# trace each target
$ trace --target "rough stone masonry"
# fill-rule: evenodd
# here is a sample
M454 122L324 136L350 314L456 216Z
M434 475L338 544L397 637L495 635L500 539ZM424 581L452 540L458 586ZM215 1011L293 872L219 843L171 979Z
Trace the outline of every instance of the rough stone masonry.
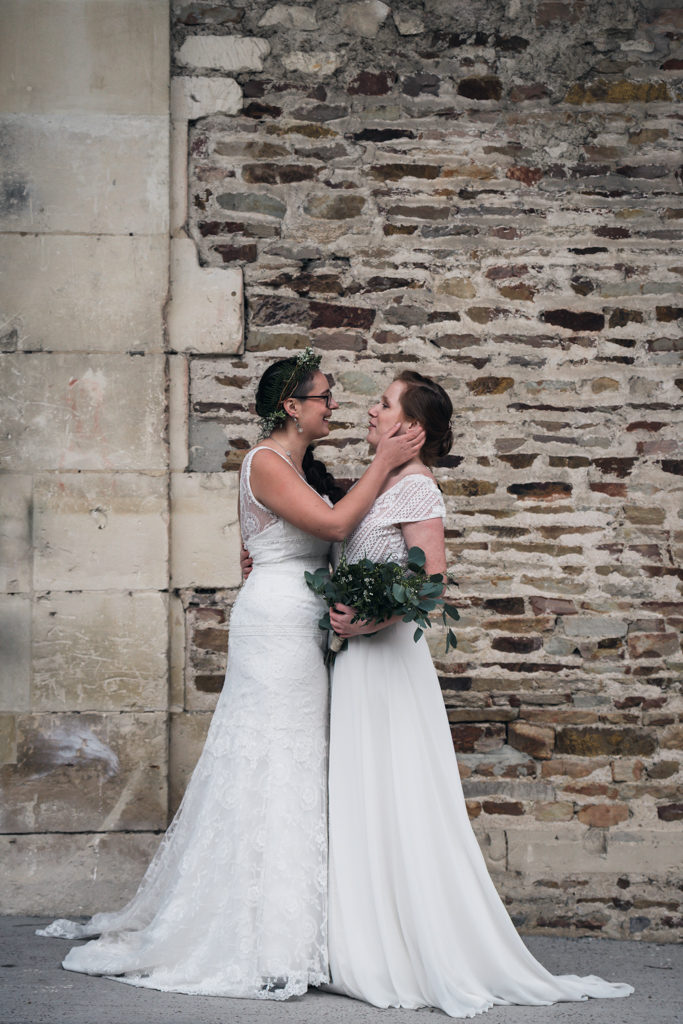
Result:
M172 31L175 75L238 83L242 109L190 121L188 231L203 267L244 270L245 348L235 357L189 357L189 470L209 474L233 471L256 438L252 383L270 360L311 343L321 351L341 406L330 439L318 450L339 477L354 478L366 464L365 417L369 402L404 367L434 375L449 390L456 408L454 449L436 471L448 506L447 545L462 613L457 654L445 659L437 629L432 640L473 823L515 921L525 930L670 939L680 927L681 757L680 642L681 456L676 437L683 381L677 366L681 320L681 90L683 13L662 2L507 1L253 3L176 3ZM222 682L231 591L181 590L188 631L184 708L174 721L177 801Z
M5 911L60 914L113 908L134 890L196 760L224 675L230 608L238 589L236 499L239 464L257 429L252 410L254 380L269 361L312 342L321 351L341 406L322 455L337 475L350 481L366 465L366 408L401 368L418 368L442 381L454 399L456 444L436 471L448 506L447 543L462 616L457 653L445 658L439 628L432 638L472 821L497 885L522 930L666 940L680 933L681 787L681 455L676 436L681 398L681 91L683 15L672 0L464 0L268 3L258 0L176 2L172 10L169 132L169 0L69 1L5 0L0 38L0 146L7 161L0 192L2 421L0 440L0 643L0 904Z

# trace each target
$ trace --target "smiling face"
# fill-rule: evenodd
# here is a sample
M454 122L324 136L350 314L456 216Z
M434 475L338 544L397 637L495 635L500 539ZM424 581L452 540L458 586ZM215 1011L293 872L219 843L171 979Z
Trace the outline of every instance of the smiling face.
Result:
M292 399L291 404L303 433L312 440L327 436L330 430L329 422L334 410L340 408L338 404L331 396L329 407L326 403L324 397L316 397L331 394L330 385L325 375L320 371L316 371L309 385L305 389L301 389L301 397ZM289 401L285 404L285 408L289 410L290 406Z
M399 433L403 433L409 424L405 423L406 418L399 400L406 386L403 382L396 380L388 386L377 403L372 406L369 411L369 428L366 440L375 449L380 438L398 422L405 422Z

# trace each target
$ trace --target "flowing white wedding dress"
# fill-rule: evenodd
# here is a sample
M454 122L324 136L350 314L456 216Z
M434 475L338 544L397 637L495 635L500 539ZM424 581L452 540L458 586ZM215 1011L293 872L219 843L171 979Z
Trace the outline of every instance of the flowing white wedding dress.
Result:
M532 957L517 933L493 885L468 818L443 699L425 638L413 643L414 625L400 622L373 635L350 639L347 651L337 654L332 677L329 788L329 886L328 935L332 989L378 1006L437 1007L454 1017L471 1017L497 1004L546 1005L557 1001L626 996L634 990L627 984L610 984L597 977L553 976ZM408 475L380 496L347 541L346 554L349 563L361 559L406 561L407 550L398 524L442 517L446 514L438 487L425 475Z
M329 545L277 517L255 499L249 486L251 463L257 448L246 455L241 475L240 504L242 535L253 559L253 569L236 600L230 620L229 655L225 681L204 748L178 812L132 901L119 912L97 914L84 925L58 920L38 934L72 938L101 937L69 951L62 966L73 971L110 976L136 986L196 994L285 999L328 980L326 929L327 877L326 782L328 719L328 680L323 658L324 635L316 625L325 605L305 586L304 573L326 562Z

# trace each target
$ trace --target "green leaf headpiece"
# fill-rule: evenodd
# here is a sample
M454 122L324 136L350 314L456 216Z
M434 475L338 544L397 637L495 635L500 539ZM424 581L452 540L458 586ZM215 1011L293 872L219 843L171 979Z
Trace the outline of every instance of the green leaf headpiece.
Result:
M286 422L287 416L283 406L285 400L294 396L300 384L319 368L322 356L314 352L309 345L298 356L278 361L269 367L260 380L256 396L256 409L261 421L260 438L266 437Z

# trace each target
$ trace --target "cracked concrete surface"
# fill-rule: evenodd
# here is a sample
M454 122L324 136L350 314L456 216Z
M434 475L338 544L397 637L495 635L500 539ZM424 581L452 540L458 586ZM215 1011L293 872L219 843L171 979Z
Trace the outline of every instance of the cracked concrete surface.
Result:
M305 997L284 1003L178 995L134 988L111 981L62 971L59 963L72 942L37 937L34 930L48 922L46 918L0 917L0 975L1 981L0 1024L224 1024L339 1024L411 1024L430 1019L448 1019L436 1010L381 1010L347 998L311 990ZM530 949L553 973L599 974L612 981L627 981L635 986L635 994L627 999L603 1000L558 1004L552 1007L494 1007L482 1020L489 1024L676 1024L683 1020L683 945L645 943L586 938L575 939L535 936L525 939Z

